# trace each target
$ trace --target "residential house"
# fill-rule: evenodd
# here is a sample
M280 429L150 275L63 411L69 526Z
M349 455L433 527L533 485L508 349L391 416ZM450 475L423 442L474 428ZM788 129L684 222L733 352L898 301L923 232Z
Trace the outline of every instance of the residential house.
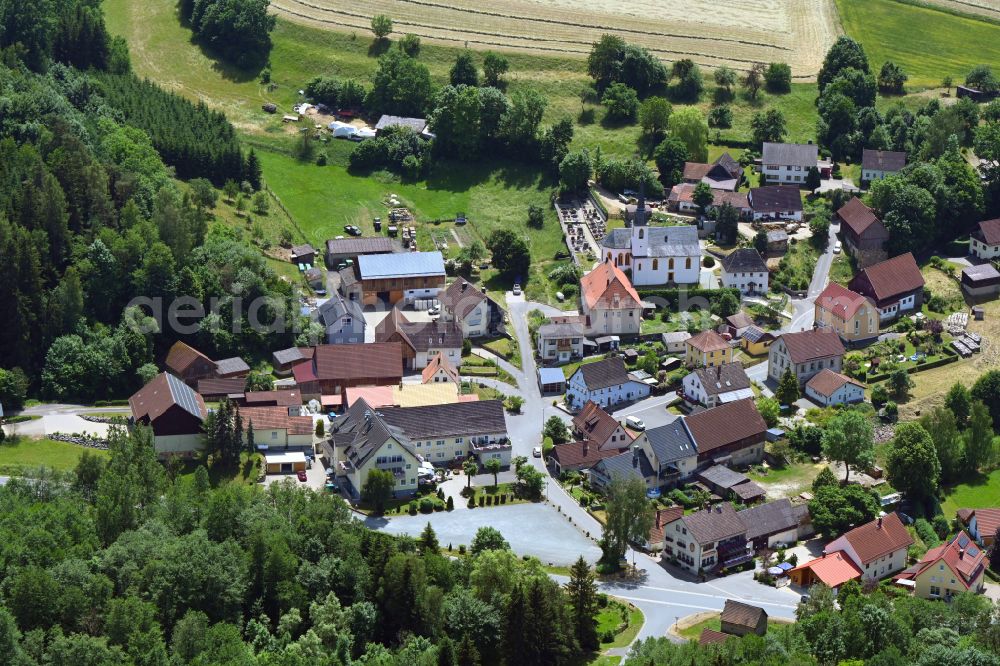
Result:
M659 481L657 471L652 463L641 448L635 446L630 450L626 450L616 455L603 458L594 464L590 469L588 474L591 486L598 491L603 491L615 478L635 478L644 482L649 490L658 489Z
M860 580L863 572L845 552L840 551L826 553L822 556L800 564L789 572L789 577L794 584L806 589L817 583L822 583L836 592L840 586L851 580Z
M990 262L976 265L963 267L961 275L961 286L964 294L971 300L978 301L995 299L1000 292L1000 272Z
M742 295L751 295L766 294L769 287L769 274L765 260L761 256L754 248L740 248L722 258L721 265L722 287L739 289Z
M1000 218L979 222L970 237L969 253L981 259L992 260L1000 257Z
M364 344L366 324L361 305L358 301L346 299L335 291L330 298L320 305L316 312L317 321L324 327L326 344Z
M695 185L702 181L714 189L732 192L738 188L743 177L743 170L739 162L727 153L724 153L712 163L685 162L682 177L683 183Z
M921 309L925 281L911 253L906 253L863 269L853 278L849 285L850 289L872 300L878 309L880 322L888 321L909 312L917 311Z
M815 313L814 317L816 326L821 329L834 331L846 345L858 345L878 337L879 333L879 317L875 305L864 296L848 289L837 283L830 282L816 299L814 307Z
M782 334L770 347L768 357L769 362L768 377L775 381L779 381L786 370L791 369L802 386L823 369L827 368L839 373L841 369L845 349L837 333L833 330L825 328L817 328L805 331Z
M338 409L342 403L342 394L345 387L397 384L401 382L403 371L401 343L396 342L358 345L320 345L313 348L310 357L293 366L293 375L297 385L304 397L322 396L330 398L325 406Z
M254 441L257 446L272 449L278 447L311 447L314 429L312 416L291 415L287 406L240 406L239 410L244 428L248 433L253 428Z
M666 332L662 334L662 340L667 354L679 354L684 355L686 351L686 343L692 336L686 331L677 331L675 332Z
M200 379L212 378L216 377L216 364L207 356L201 352L181 341L177 341L170 348L164 362L166 370L186 383L191 386L195 386Z
M691 433L688 429L684 418L680 417L667 424L645 430L636 438L634 446L637 446L656 471L657 483L656 487L662 489L672 488L690 478L697 468L697 451L695 442Z
M677 506L657 509L654 518L654 522L646 541L642 545L647 552L654 553L661 552L665 545L665 530L666 526L683 516L684 512L683 507Z
M734 339L739 339L754 323L753 319L744 311L740 311L732 315L725 317L724 323L719 326L718 331L723 334L727 333Z
M590 333L597 335L637 335L640 331L642 309L642 301L626 275L615 265L609 262L603 262L580 279L582 312L588 319Z
M840 222L840 229L845 251L855 258L859 267L863 268L887 259L885 245L889 238L889 232L873 210L866 205L858 197L854 197L838 210L835 216Z
M757 484L752 481L745 475L723 465L713 465L698 472L696 478L700 484L723 500L731 500L745 504L749 504L764 499L766 492Z
M575 437L581 441L588 441L599 450L613 450L620 451L630 446L633 441L633 437L624 427L621 423L594 402L587 402L580 411L572 418L572 429Z
M765 548L773 550L777 548L790 546L798 541L803 535L813 532L807 504L793 505L787 497L747 508L738 512L748 529L747 538L751 541L756 552Z
M730 635L743 636L751 633L761 636L766 635L768 624L768 614L761 608L731 599L726 599L720 618L722 632Z
M829 543L824 550L824 554L842 550L862 572L862 579L877 581L892 575L906 567L907 548L913 544L913 540L897 514L894 512L855 528Z
M444 465L469 458L475 458L482 466L491 458L499 459L503 467L509 467L511 460L511 444L508 434L503 405L501 400L482 400L478 401L450 403L417 407L380 408L378 414L389 427L402 433L409 441L415 453L426 461L438 465Z
M735 362L708 367L698 367L684 377L682 384L685 398L709 408L722 404L746 398L753 398L753 393L750 381L741 363Z
M818 162L818 147L814 144L794 144L765 142L762 147L761 172L763 182L786 185L800 186L805 184L810 168L817 168Z
M907 154L903 152L882 150L863 149L862 160L862 171L861 178L862 184L868 184L875 180L879 180L902 170L906 165Z
M765 434L767 427L753 400L749 398L728 403L685 417L685 423L695 442L698 452L698 463L700 467L716 464L725 464L739 466L759 463L763 457Z
M693 574L698 574L741 565L753 559L753 552L747 538L747 527L730 503L721 503L710 508L680 517L665 526L663 556L669 559Z
M622 450L613 448L601 449L588 440L555 445L547 457L553 471L553 475L557 476L566 471L576 471L585 472L603 459L621 454Z
M968 533L980 544L987 548L993 546L997 532L1000 528L1000 508L982 508L978 509L959 509L958 518L966 525Z
M750 189L748 199L751 210L751 220L756 221L773 221L780 220L801 222L803 210L800 192L798 188L784 185L770 185Z
M982 593L985 588L984 572L989 563L986 551L979 547L966 532L961 531L947 543L930 549L918 563L894 577L897 582L908 581L916 596L926 599L940 599L951 601L954 596L966 592L977 594Z
M865 386L860 382L828 368L824 368L807 382L805 386L805 395L823 407L838 405L845 405L859 403L864 401Z
M332 239L326 242L326 265L331 270L336 270L349 260L356 262L359 257L363 255L388 254L402 251L401 245L392 239L385 236L376 236L372 237L356 237Z
M629 227L609 230L601 241L602 256L605 262L631 272L631 282L639 286L673 284L699 284L701 249L699 244L697 226L686 226L650 227L643 197L641 197L634 220Z
M443 257L441 252L412 252L396 254L359 255L356 265L356 275L360 285L361 301L366 306L370 305L393 306L399 303L410 304L419 299L435 299L445 287L446 275Z
M422 372L421 380L423 384L443 383L453 383L456 387L461 387L461 378L456 366L447 356L438 354L432 358Z
M291 263L296 264L311 265L315 263L315 258L316 250L309 244L293 245L290 251L290 259Z
M582 357L584 353L584 344L586 328L586 316L568 316L557 318L538 327L536 334L537 340L537 351L539 358L544 361L560 363L566 363L573 359Z
M396 342L400 344L404 368L411 370L421 370L427 367L431 359L439 355L444 356L453 364L461 364L463 338L460 328L453 322L410 322L399 308L393 308L389 313L378 325L375 332L375 341L379 343Z
M202 426L209 413L202 397L175 375L165 372L157 375L148 383L129 398L132 423L152 427L154 446L158 457L175 456L191 457L202 448L203 442Z
M743 333L740 339L740 346L746 353L752 356L758 356L767 353L771 345L776 338L773 334L755 325L747 328Z
M686 347L685 357L686 363L689 367L712 367L732 362L732 347L723 337L713 330L709 329L690 337L685 343Z
M486 336L495 336L503 334L505 330L504 322L505 312L501 306L481 289L472 284L462 277L458 277L439 297L441 305L441 318L445 321L455 321L459 326L464 338L476 338Z
M360 494L369 473L375 468L391 472L395 480L393 495L398 497L412 495L418 488L417 474L421 464L411 442L400 429L388 426L380 414L360 399L352 405L342 417L333 422L329 438L321 444L329 467L333 469L338 485L354 500L360 499Z
M668 210L694 215L701 213L700 207L694 200L696 185L685 183L680 183L673 186L667 198L667 206ZM722 189L712 189L713 201L706 206L705 214L709 214L714 210L728 204L736 209L741 219L746 219L751 212L746 192L727 191Z

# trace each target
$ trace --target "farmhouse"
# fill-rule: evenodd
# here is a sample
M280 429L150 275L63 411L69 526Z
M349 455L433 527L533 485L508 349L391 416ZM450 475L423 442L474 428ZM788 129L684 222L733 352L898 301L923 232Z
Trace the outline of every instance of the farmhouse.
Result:
M907 312L920 310L922 304L924 280L912 254L906 253L863 269L852 280L849 285L850 289L872 300L878 309L880 322L891 320Z
M582 357L584 352L584 338L586 330L586 318L581 316L570 316L568 317L558 317L559 321L554 321L541 325L537 330L537 351L539 358L545 361L554 361L558 363L565 363L575 358Z
M741 565L752 559L752 552L747 539L747 527L730 503L721 503L710 508L679 517L664 527L664 556L677 562L681 567L694 574Z
M845 250L857 260L860 269L885 260L887 256L884 246L889 239L889 232L874 212L857 197L853 198L836 212L836 217L840 222L840 228Z
M155 377L129 399L132 423L152 427L154 444L157 455L162 457L176 455L187 457L191 456L201 449L203 436L202 427L208 413L204 400L189 386L174 375L164 372Z
M764 142L762 149L761 170L763 181L770 184L791 185L795 186L804 185L810 168L817 168L818 162L818 147L813 144L800 144L774 143Z
M749 398L728 403L685 417L685 423L696 444L698 455L699 467L717 464L737 466L759 463L763 456L765 434L767 427L753 400Z
M639 209L630 227L610 230L601 241L603 260L618 268L631 271L631 280L635 285L694 284L699 283L701 250L698 240L697 226L650 227L642 198Z
M690 367L711 367L732 362L732 347L723 337L713 330L709 329L696 334L685 341L685 356L686 363Z
M667 199L668 209L674 211L690 214L700 214L700 209L694 200L695 185L687 183L680 183L672 187ZM713 201L706 208L706 214L727 204L733 206L739 214L740 218L747 218L751 212L746 193L728 191L721 189L712 189Z
M330 298L320 305L316 312L316 318L325 329L325 340L327 344L361 344L365 342L365 335L366 323L362 308L357 301L347 299L335 292Z
M736 190L742 180L743 171L739 162L730 156L728 152L723 154L712 163L685 162L682 179L683 183L695 185L702 181L714 189L732 192Z
M990 260L1000 257L1000 218L979 222L971 234L969 251L972 255L985 260Z
M761 608L730 599L726 599L723 610L720 616L721 628L724 633L737 636L742 636L752 633L761 636L767 633L768 614Z
M895 576L894 581L909 581L916 596L926 599L943 599L950 602L954 596L964 592L981 593L985 590L984 572L988 563L986 552L975 544L970 536L961 530L956 536L947 543L928 550L918 563Z
M438 296L441 306L441 318L445 321L457 322L464 338L502 335L505 329L504 323L505 313L502 307L482 290L460 276Z
M378 325L375 332L375 341L379 343L395 342L400 344L404 368L410 370L420 370L427 367L431 359L440 356L446 357L453 364L461 364L462 342L462 332L454 322L410 322L399 308L393 308L389 313Z
M821 406L845 405L863 402L865 385L847 376L834 371L828 368L824 368L807 382L805 386L805 395Z
M569 379L565 400L571 410L581 410L589 400L604 408L645 398L649 395L650 387L643 382L631 378L626 370L624 362L620 357L611 357L592 363L585 363L576 370Z
M331 239L326 242L326 263L328 268L334 270L343 262L349 260L356 261L361 255L389 254L402 251L402 247L396 241L384 236L377 236L373 237L358 237Z
M396 342L358 345L320 345L313 348L309 358L296 364L292 370L297 386L304 396L323 396L331 407L339 407L342 401L342 394L345 388L359 386L375 386L401 383L403 371L401 343Z
M831 281L817 298L814 305L816 326L821 329L835 331L846 345L855 345L879 337L879 328L877 311L873 303L863 296Z
M356 264L358 278L361 288L361 299L364 305L374 305L391 306L400 303L408 304L417 299L434 299L445 286L446 275L442 253L437 251L432 252L415 252L396 254L361 255Z
M816 328L812 330L782 334L769 348L769 359L768 376L778 382L784 372L790 368L802 386L823 369L827 368L839 373L841 369L845 349L837 333L833 330Z
M801 221L803 211L800 191L796 187L777 185L769 185L751 189L748 196L752 221Z
M600 335L637 335L640 330L642 307L641 299L625 274L614 263L604 262L580 279L582 312L588 319L590 333Z
M656 472L657 480L657 487L664 489L673 487L680 482L689 479L697 467L697 453L696 444L682 416L667 424L646 430L636 438L635 444L649 461Z
M907 154L903 152L867 149L863 149L862 160L862 173L861 177L862 183L869 183L875 180L879 180L898 172L905 167Z
M686 398L709 408L732 401L753 397L750 381L741 363L733 362L710 367L700 367L685 376L682 382L684 394Z
M721 259L722 286L728 288L738 288L743 295L767 294L769 275L766 263L757 250L750 248L740 248Z
M841 551L853 562L862 573L862 580L881 580L905 568L908 547L913 544L913 540L897 514L891 513L853 529L828 544L823 552L828 553Z

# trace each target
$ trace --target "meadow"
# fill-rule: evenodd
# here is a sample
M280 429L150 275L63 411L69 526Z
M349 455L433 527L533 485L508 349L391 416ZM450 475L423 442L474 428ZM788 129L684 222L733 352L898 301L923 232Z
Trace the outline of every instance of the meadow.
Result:
M42 466L61 471L73 469L85 451L101 457L107 457L107 451L88 448L74 444L47 439L30 439L25 436L0 444L0 474L20 474Z

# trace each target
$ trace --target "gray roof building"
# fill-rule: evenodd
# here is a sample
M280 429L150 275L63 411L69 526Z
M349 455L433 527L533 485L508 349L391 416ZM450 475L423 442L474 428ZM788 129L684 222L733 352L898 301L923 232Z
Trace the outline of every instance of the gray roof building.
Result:
M578 368L577 372L581 372L587 389L592 391L598 389L621 385L629 381L629 377L623 360L619 357L614 356L592 363L585 363Z
M697 455L696 445L685 425L683 418L676 418L672 423L649 429L644 433L657 460L661 466L685 458Z
M738 514L747 527L747 539L755 539L791 530L798 527L800 520L798 513L787 498L783 498L738 511Z
M394 254L363 255L358 258L358 274L362 280L404 278L427 276L438 276L442 277L446 275L443 257L440 251L431 252L417 252Z
M591 469L609 481L619 477L624 478L638 478L644 481L649 477L654 477L657 473L644 452L640 449L636 451L626 451L621 454L602 459Z
M750 248L742 248L734 251L721 259L722 269L728 273L739 273L744 272L765 273L768 271L766 263L757 250Z
M397 428L411 440L417 440L454 437L460 436L495 435L505 434L507 430L503 404L500 400L483 400L479 401L452 403L428 406L381 408L378 415L391 427Z
M701 250L698 241L697 227L690 225L680 225L682 226L648 227L648 251L646 256L653 257L684 257L694 255L700 255ZM609 231L607 235L601 241L602 246L607 249L627 249L632 247L632 228L617 228Z
M813 144L770 143L765 142L762 149L762 163L766 165L777 165L800 166L804 168L817 167L818 146Z

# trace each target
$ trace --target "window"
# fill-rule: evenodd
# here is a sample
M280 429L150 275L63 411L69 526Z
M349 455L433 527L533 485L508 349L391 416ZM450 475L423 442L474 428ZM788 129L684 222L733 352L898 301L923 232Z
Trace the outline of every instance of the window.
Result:
M692 261L690 257L685 258L685 266L686 270L691 268Z
M668 269L673 271L674 267L674 260L675 259L672 258L668 259Z
M271 438L272 440L276 440L277 438L277 433L276 431L272 431L271 434Z
M644 228L640 228L639 231L638 237L641 241L644 237Z
M654 258L652 262L652 270L654 271L658 270L658 259Z
M941 592L940 587L938 586L932 586L934 585L930 586L930 594L933 596L940 596Z

